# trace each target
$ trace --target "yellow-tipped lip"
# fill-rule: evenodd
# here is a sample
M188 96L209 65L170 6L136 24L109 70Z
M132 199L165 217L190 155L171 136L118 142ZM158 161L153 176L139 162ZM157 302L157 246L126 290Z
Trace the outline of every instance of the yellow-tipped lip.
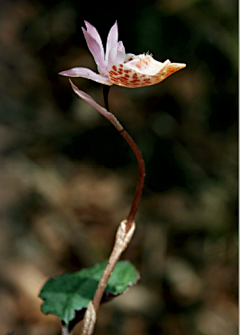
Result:
M178 68L182 69L186 67L187 65L183 63L181 63L177 65L180 67Z

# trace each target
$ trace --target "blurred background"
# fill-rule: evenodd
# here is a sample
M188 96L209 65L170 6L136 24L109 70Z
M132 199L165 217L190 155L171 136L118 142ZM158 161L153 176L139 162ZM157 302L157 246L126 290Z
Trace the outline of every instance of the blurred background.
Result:
M117 335L227 335L237 335L238 309L237 304L238 282L237 159L237 125L238 61L237 0L178 0L99 2L69 0L63 1L1 0L0 5L0 154L0 334L29 335L61 335L60 322L56 316L44 316L40 310L39 291L47 279L67 271L73 272L101 261L109 256L118 224L128 214L135 191L138 169L135 157L115 128L96 111L73 93L66 77L59 76L57 72L76 66L88 67L96 71L95 64L84 39L81 29L86 19L97 28L105 44L109 28L118 20L119 36L128 52L137 54L149 51L156 60L186 63L187 67L157 85L145 88L129 89L113 86L110 91L109 100L111 108L141 149L146 163L146 182L136 221L137 229L133 239L122 258L130 260L141 273L141 281L127 293L102 307L94 334ZM75 79L74 83L103 105L102 85L83 79Z

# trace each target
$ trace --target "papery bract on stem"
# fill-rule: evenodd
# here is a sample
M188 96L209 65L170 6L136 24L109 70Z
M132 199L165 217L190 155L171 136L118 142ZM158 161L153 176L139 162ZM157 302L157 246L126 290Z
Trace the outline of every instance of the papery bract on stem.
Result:
M105 56L101 38L95 27L86 21L84 21L87 29L83 28L82 29L89 49L92 54L98 68L99 74L94 72L89 69L82 67L78 67L60 72L61 75L72 77L81 77L95 81L102 84L110 86L114 84L121 86L133 88L153 85L162 81L175 72L185 67L187 64L175 63L171 63L169 59L162 63L153 59L152 55L146 54L135 55L133 54L126 54L122 41L118 41L118 29L117 22L115 22L108 35Z

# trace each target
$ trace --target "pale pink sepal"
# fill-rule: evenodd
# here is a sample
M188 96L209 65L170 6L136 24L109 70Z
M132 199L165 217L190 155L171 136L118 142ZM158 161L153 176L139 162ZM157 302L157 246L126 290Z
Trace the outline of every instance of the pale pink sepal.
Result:
M61 72L59 74L64 76L71 77L80 77L92 80L102 84L108 85L110 86L114 84L109 80L109 78L108 77L98 74L97 74L89 69L87 68L80 67L76 67L76 68L69 69Z
M100 47L101 51L102 58L104 59L104 50L101 38L96 28L87 21L84 21L85 25L86 25L87 31L98 43Z
M90 35L83 27L82 30L87 43L89 49L93 56L98 68L99 73L103 75L107 75L106 65L105 64L101 46L95 38Z
M69 80L72 87L72 88L77 95L81 98L87 102L99 112L106 118L115 126L118 131L122 131L123 129L123 128L114 115L101 106L90 96L84 92L78 89L77 86L74 85L70 79Z

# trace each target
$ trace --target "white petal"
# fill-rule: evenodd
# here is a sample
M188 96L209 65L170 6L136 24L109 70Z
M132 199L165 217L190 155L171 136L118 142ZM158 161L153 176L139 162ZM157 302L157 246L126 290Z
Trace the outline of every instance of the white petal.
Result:
M118 44L117 51L116 62L117 64L125 62L124 61L126 56L125 49L121 40Z
M109 58L107 66L107 70L109 70L111 69L113 65L117 65L124 62L126 56L125 49L121 40L114 48L112 48L109 54Z
M117 51L118 45L117 45L110 50L108 59L107 68L108 72L112 67L112 66L116 64L117 55Z
M108 64L109 56L109 54L112 48L116 46L118 42L118 31L117 20L110 30L107 38L106 53L106 59L105 57L106 64Z
M74 68L60 72L59 74L64 76L71 77L80 77L92 80L97 82L103 84L111 86L113 83L110 81L108 76L104 76L96 73L87 68L79 67L75 68Z
M101 106L90 96L84 92L78 89L77 86L74 85L71 80L69 80L72 87L75 93L81 98L87 102L103 115L105 117L116 127L118 131L122 131L123 129L123 128L114 115Z

